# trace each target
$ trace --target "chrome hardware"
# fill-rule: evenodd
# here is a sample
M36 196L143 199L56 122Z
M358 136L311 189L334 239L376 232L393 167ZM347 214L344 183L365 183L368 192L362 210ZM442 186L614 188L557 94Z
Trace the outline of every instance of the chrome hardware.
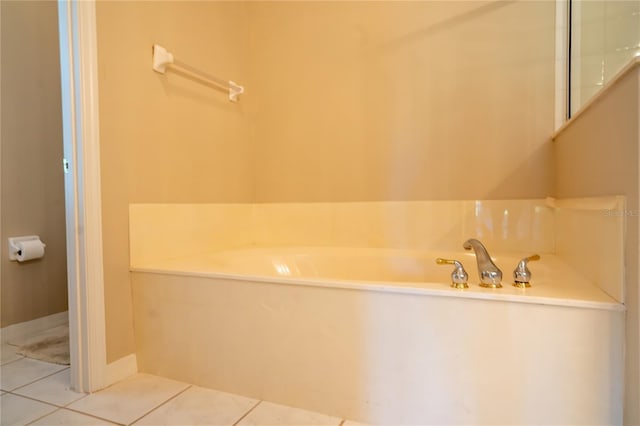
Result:
M480 286L488 288L501 288L502 272L493 262L486 249L480 241L476 239L468 239L463 245L464 249L469 250L473 249L477 260L478 270L480 278Z
M465 289L469 287L467 283L468 279L468 275L460 261L440 258L436 258L436 263L440 265L444 264L448 264L455 265L455 267L451 274L452 284L451 282L451 287L458 289Z
M516 268L513 272L514 280L513 286L520 288L527 288L531 287L530 283L531 277L531 271L528 269L527 264L530 261L536 261L540 259L540 256L536 254L522 259L518 264Z

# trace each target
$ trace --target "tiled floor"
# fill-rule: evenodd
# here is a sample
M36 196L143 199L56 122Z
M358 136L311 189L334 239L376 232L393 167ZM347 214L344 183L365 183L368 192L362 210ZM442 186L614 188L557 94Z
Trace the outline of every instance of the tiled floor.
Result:
M360 424L321 414L203 388L146 374L138 374L91 395L80 394L69 390L69 368L24 358L7 352L14 351L15 347L3 347L0 374L0 424L4 426L15 425L62 425L66 426L113 425L181 426L196 425L281 426L332 425L356 426Z

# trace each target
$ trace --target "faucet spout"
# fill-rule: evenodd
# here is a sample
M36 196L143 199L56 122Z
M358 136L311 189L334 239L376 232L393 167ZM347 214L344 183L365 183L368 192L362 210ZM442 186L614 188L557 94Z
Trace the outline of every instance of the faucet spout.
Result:
M463 248L467 250L474 250L477 262L479 277L480 275L480 287L498 288L502 287L501 283L502 279L502 271L495 265L483 244L478 239L469 239L463 244Z

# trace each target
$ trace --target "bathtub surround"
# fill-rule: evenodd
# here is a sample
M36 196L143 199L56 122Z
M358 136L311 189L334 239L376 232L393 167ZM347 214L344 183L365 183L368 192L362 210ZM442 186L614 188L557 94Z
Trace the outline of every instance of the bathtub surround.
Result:
M377 424L478 423L622 423L624 313L623 298L621 253L625 216L610 213L626 209L624 197L601 197L588 199L536 200L206 205L139 204L130 206L130 247L138 366L141 371L239 394ZM505 274L503 290L487 290L477 287L474 256L462 253L462 242L473 235L483 240ZM554 254L557 248L584 253L585 240L567 238L557 227L569 224L572 232L584 233L603 258L583 270L573 269ZM461 291L449 288L449 269L434 264L437 255L460 257L472 277L469 290ZM544 258L530 267L535 277L532 290L522 291L509 285L517 259L537 252ZM341 260L345 256L339 247L357 257L334 283L322 272L322 252ZM387 253L388 258L366 266L357 262L372 253ZM509 395L509 404L492 404L485 395ZM572 267L581 268L594 257L572 258ZM260 257L264 247L276 247L273 257ZM293 250L292 245L327 248ZM246 246L259 248L235 252L224 252ZM426 256L412 263L410 253ZM535 275L545 284L536 288Z
M559 202L555 217L556 243L556 253L577 271L591 281L597 283L602 290L619 302L626 303L624 282L625 262L625 242L624 233L627 220L625 212L627 212L625 197L603 197L593 204L592 199L570 199Z
M132 273L137 350L140 370L193 384L375 424L622 424L624 312L618 311L416 295L399 293L284 284L146 273Z
M205 254L212 251L248 247L360 247L457 252L462 251L462 243L471 237L479 238L492 253L517 253L524 257L533 254L557 253L566 256L566 261L587 280L597 285L617 301L623 302L622 257L625 216L610 214L625 210L625 197L598 197L588 199L570 199L382 202L340 203L210 204L131 204L129 217L130 265L134 268L147 268L163 264L165 260ZM514 265L501 265L506 280L510 280ZM470 271L475 271L475 264L464 265Z
M461 250L463 241L472 236L478 237L495 251L551 253L555 251L554 232L554 209L544 200L479 200L473 201L347 202L343 203L271 203L249 204L133 204L129 206L129 233L131 266L141 266L150 261L209 252L213 250L252 246L264 247L277 246L372 247L406 249L424 249Z

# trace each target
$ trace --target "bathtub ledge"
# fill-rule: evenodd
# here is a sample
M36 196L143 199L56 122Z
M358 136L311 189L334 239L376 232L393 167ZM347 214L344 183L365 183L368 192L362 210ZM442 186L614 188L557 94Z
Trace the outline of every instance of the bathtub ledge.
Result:
M272 277L265 276L211 272L189 271L178 271L157 267L132 267L131 272L138 273L157 274L175 276L185 276L216 279L295 286L301 286L377 292L441 297L522 303L529 304L615 311L626 311L625 305L615 301L595 286L589 285L590 294L602 293L597 295L598 300L584 300L575 298L540 296L532 295L531 289L523 290L517 289L506 282L502 289L484 289L470 283L470 288L466 290L456 290L443 283L371 282L356 282L336 280ZM517 294L526 292L530 294Z

